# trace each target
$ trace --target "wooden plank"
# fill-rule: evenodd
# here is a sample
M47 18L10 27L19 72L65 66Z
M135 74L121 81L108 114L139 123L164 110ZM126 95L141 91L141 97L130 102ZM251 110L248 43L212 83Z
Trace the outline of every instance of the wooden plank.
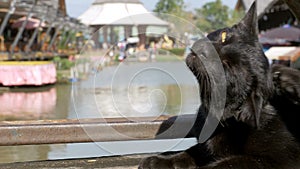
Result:
M54 120L32 121L14 121L10 122L8 121L0 122L0 146L15 145L47 144L69 143L92 142L117 141L155 139L158 131L161 130L162 123L170 117L166 116L163 116L154 120L151 118L130 118L130 120L123 118L101 119L92 119L70 120ZM185 135L172 134L173 132L171 134L164 137L163 139L172 138L181 138Z

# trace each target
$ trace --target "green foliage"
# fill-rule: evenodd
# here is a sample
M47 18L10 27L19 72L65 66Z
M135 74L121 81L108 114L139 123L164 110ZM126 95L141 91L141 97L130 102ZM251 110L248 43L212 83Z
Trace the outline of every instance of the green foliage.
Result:
M70 71L68 70L58 70L56 75L57 83L62 84L69 84L70 82L69 78L70 76Z
M202 8L198 9L196 9L197 17L198 15L199 19L196 23L196 24L201 30L205 32L209 32L213 30L220 29L218 28L226 27L229 20L229 8L225 5L222 4L221 0L217 0L214 2L210 2L205 4Z
M74 62L72 62L67 59L62 59L61 61L62 65L61 63L61 69L63 70L67 70L74 66L75 65Z
M242 11L231 10L229 14L230 14L229 16L229 20L227 22L227 26L231 26L239 22L245 14L245 13L246 12Z
M155 7L156 8L152 11L159 13L163 13L172 14L177 16L181 16L181 14L184 10L185 6L184 5L184 0L159 0Z
M244 11L238 11L232 10L227 6L223 4L221 0L214 0L216 1L206 3L202 8L195 9L196 14L185 10L184 0L159 0L153 12L157 12L159 17L166 20L174 25L175 32L191 32L192 27L188 24L186 25L182 25L182 22L178 22L178 18L170 17L159 13L165 13L177 16L197 26L200 30L204 32L208 32L225 27L231 26L240 21L240 19L245 15Z
M74 39L76 35L75 32L69 31L65 32L61 35L60 39L61 37L61 39L58 44L58 49L67 49L68 47L67 43L65 47L64 44L65 44L67 40L70 42ZM70 36L69 39L68 38L68 36Z
M61 60L62 59L58 56L56 56L53 58L53 62L56 64L60 62Z
M175 55L179 56L183 56L185 52L185 48L172 48L174 49L169 49L169 51Z
M213 2L206 3L202 8L196 9L196 19L195 24L201 31L206 32L211 32L211 31L226 27L229 27L239 22L244 15L244 11L239 11L228 9L230 8L225 5L223 5L221 0L217 0Z
M55 56L53 59L54 64L55 63L57 70L68 70L75 65L75 63L65 58L60 58L59 56Z
M119 61L119 58L120 54L118 52L114 57L114 61Z

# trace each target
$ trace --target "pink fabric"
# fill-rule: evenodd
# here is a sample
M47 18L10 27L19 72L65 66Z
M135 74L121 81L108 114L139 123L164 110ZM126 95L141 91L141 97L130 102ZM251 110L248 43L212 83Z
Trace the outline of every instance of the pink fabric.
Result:
M39 26L39 25L41 21L39 19L29 18L28 19L27 23L25 27L27 29L33 29ZM25 16L20 18L12 24L12 27L15 28L20 28L22 26L23 22L27 21L26 20L26 17ZM42 27L45 27L46 25L43 21L41 24Z
M56 69L54 64L52 63L48 63L50 64L32 65L0 65L0 84L1 84L5 86L11 86L30 85L37 85L52 84L56 82Z

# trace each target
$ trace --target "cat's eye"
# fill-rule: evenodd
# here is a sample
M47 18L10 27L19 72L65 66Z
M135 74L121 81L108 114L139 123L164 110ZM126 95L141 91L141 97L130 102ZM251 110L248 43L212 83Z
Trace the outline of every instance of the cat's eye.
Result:
M224 43L226 41L227 33L225 30L223 33L222 31L221 38L221 42Z

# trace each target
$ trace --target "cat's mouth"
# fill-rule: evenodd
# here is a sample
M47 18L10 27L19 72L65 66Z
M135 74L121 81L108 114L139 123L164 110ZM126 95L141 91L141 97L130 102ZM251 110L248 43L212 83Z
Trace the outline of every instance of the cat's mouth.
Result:
M186 58L186 63L189 68L194 74L196 77L199 76L199 73L204 70L201 70L202 65L201 60L198 55L193 52L191 52L191 54L190 52ZM199 56L201 57L203 57L203 55Z

